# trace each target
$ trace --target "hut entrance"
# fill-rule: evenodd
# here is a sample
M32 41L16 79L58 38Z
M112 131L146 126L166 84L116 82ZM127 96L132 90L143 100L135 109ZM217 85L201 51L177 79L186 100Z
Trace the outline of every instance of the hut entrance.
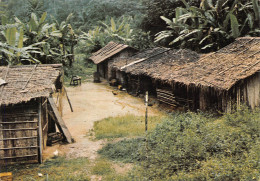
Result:
M140 94L145 94L146 91L150 92L149 93L149 95L153 95L156 96L156 88L153 83L152 79L150 77L141 75L139 76L132 75L128 74L127 83L127 90L129 94L136 95L136 96Z

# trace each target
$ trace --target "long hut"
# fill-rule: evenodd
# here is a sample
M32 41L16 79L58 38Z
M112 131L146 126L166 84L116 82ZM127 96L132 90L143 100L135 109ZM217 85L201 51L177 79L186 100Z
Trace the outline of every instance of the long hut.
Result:
M183 66L191 62L194 62L198 60L200 56L197 53L190 50L183 49L179 50L173 49L163 49L165 50L154 55L148 57L144 59L140 59L133 62L125 66L121 67L121 70L128 74L130 78L135 77L138 81L138 89L143 93L146 91L148 91L150 95L156 95L159 102L162 102L170 105L177 106L186 106L187 97L179 95L183 92L181 85L177 90L177 87L173 87L170 81L166 80L167 81L162 81L162 76L168 77L175 71L179 70ZM131 86L133 84L129 81Z
M199 61L187 64L183 66L178 70L173 72L169 75L159 75L154 77L160 77L162 81L172 82L171 83L173 87L179 86L183 86L183 94L191 101L187 104L194 109L209 110L217 110L223 112L230 112L234 108L240 107L241 104L245 104L253 109L260 106L260 37L245 37L238 39L233 43L223 48L216 52L210 54L199 59Z
M42 153L47 144L48 134L56 132L56 126L64 137L64 141L71 142L71 137L69 132L61 117L60 111L58 111L60 107L61 93L63 86L63 76L62 65L58 64L51 65L37 65L15 66L0 67L0 166L13 163L19 163L24 162L28 163L35 162L42 162ZM58 106L55 105L57 100Z
M97 65L97 71L101 77L106 79L108 80L112 78L113 77L111 68L111 64L114 62L116 62L123 58L125 58L133 55L137 50L127 45L117 43L113 42L109 42L107 45L96 52L92 54L93 55L89 58Z

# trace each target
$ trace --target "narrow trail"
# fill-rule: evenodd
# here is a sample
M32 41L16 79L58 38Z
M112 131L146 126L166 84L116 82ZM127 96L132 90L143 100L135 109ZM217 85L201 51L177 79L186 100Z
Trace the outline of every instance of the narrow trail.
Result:
M72 144L62 145L57 145L47 148L44 152L44 158L48 159L53 156L53 151L58 150L60 155L64 155L69 158L87 157L92 161L96 159L97 155L97 151L106 143L102 140L96 141L91 140L89 136L87 136L90 130L93 128L94 122L108 117L128 114L132 114L140 116L145 114L145 108L144 103L142 99L131 96L124 92L120 91L118 95L113 95L112 91L115 90L111 87L106 85L106 83L100 83L96 84L91 82L85 82L81 86L73 87L68 87L67 90L70 99L74 110L75 111L71 113L69 105L66 99L63 100L63 118L72 135L76 142ZM149 110L149 115L156 115L160 112L155 108L151 107Z

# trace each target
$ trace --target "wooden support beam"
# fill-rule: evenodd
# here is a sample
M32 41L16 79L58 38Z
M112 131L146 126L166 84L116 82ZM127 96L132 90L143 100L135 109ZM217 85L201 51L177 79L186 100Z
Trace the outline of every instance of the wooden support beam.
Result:
M59 130L65 137L68 143L72 143L72 137L65 123L60 115L60 114L57 108L53 99L54 98L49 97L48 100L51 106L51 107L56 119L54 119L55 122Z
M69 98L65 87L64 86L64 90L69 104L71 111L72 113L73 111L72 105Z
M10 159L23 158L30 157L34 157L38 156L38 154L34 154L32 155L28 155L18 156L10 157L6 157L0 158L0 160Z
M43 151L43 144L42 129L42 105L41 101L39 101L38 112L38 129L39 127L38 132L38 143L39 147L38 152L38 159L39 163L42 163L43 161L42 153Z
M25 128L11 129L0 129L0 131L18 131L29 130L33 130L31 131L39 129L37 128L39 127L36 128Z
M0 122L0 124L17 124L30 123L37 123L37 121L18 121L16 122Z
M0 148L0 150L8 150L21 149L34 149L39 147L37 146L31 146L27 147L19 147L5 148Z
M0 141L6 141L13 140L17 140L30 139L35 139L38 137L36 136L34 137L26 137L14 138L10 138L0 139Z

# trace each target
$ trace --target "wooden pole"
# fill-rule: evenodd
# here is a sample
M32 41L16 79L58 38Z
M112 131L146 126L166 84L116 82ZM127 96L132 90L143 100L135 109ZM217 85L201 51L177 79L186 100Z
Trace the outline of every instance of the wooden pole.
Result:
M145 114L145 132L147 132L148 128L148 91L146 91L145 100L146 111Z
M70 106L71 112L73 112L73 109L70 101L66 90L64 86L64 90L68 101Z
M39 101L38 114L38 125L39 123L38 128L38 139L39 149L38 153L39 151L38 159L39 163L42 163L43 159L42 158L42 121L41 117L42 119L41 113L42 115L42 110L41 110L42 108L41 101Z

